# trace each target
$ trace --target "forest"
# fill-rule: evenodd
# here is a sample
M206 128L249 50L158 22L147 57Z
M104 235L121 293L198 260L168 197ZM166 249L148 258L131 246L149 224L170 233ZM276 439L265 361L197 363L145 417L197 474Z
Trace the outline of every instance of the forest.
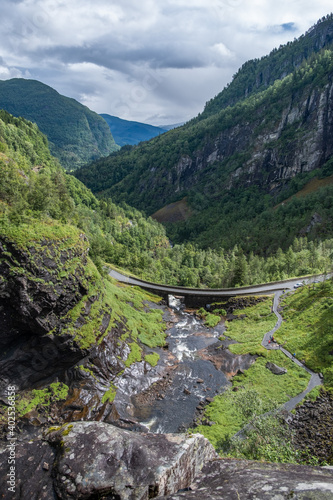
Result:
M0 190L1 224L15 226L28 222L33 226L34 221L50 218L79 227L88 237L91 257L101 272L105 272L104 262L123 268L137 275L156 282L196 287L217 287L238 286L282 279L292 276L321 272L330 269L333 255L333 239L310 240L305 236L292 238L288 245L280 245L277 237L275 250L266 255L244 250L241 244L234 244L227 249L219 248L200 248L196 243L172 244L166 234L165 227L125 204L117 205L110 198L98 199L78 180L64 171L48 150L46 137L41 134L36 126L26 120L15 118L1 110L0 115ZM291 205L296 215L300 207ZM293 203L304 203L305 198Z

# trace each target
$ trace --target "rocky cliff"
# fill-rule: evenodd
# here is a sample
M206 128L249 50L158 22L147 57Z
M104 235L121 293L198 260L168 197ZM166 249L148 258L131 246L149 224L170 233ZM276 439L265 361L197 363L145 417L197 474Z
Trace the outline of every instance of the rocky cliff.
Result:
M111 403L117 393L114 384L116 376L130 366L130 361L125 364L135 343L135 337L131 337L134 326L133 319L125 316L126 300L134 300L149 322L149 311L146 304L140 302L145 296L134 290L126 293L124 299L113 282L104 281L88 257L88 239L76 228L51 222L36 224L35 231L27 226L16 228L16 234L4 234L0 240L0 314L1 336L0 377L1 401L7 404L6 387L14 384L21 397L18 407L18 417L27 414L26 420L41 424L47 422L61 422L65 420L104 419L108 416L111 421L118 418L117 414L113 417ZM52 393L55 384L62 383L67 390L60 403L57 395ZM0 420L5 423L6 406L2 406Z
M293 44L269 55L262 63L272 77L263 74L259 79L267 82L259 85L256 91L247 92L248 79L253 78L256 73L250 64L240 70L240 75L207 107L207 111L183 126L128 151L123 151L79 170L77 174L78 178L94 191L112 196L116 201L124 201L151 214L168 205L186 197L190 216L184 223L177 222L171 230L170 237L176 242L193 239L200 244L212 244L212 235L203 234L209 225L222 225L220 232L227 230L221 221L225 219L231 226L230 214L242 209L241 221L248 219L249 224L266 209L270 209L296 192L312 177L326 178L332 175L333 131L332 119L333 99L333 71L331 38L333 30L332 18ZM308 212L305 223L309 224L313 213ZM305 51L307 44L313 48ZM281 66L285 66L285 71L281 73ZM319 216L323 212L319 204Z
M308 172L320 168L331 158L333 150L333 87L330 76L329 81L324 88L314 88L290 95L274 121L267 122L266 116L270 111L266 101L255 109L255 115L251 121L239 122L220 133L192 155L185 155L167 172L168 180L177 193L184 193L197 184L204 182L205 176L210 177L212 169L220 163L227 165L228 161L232 161L234 155L245 153L241 164L225 178L225 182L211 189L211 195L217 195L219 191L228 190L234 187L248 187L252 185L260 186L265 192L280 191L284 185L298 174ZM153 172L149 182L158 185Z

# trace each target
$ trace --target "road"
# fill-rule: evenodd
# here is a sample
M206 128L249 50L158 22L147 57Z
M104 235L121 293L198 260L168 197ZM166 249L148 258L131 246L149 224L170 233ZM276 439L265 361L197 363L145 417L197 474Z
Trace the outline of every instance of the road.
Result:
M130 285L137 286L159 293L164 296L168 294L177 295L207 297L208 300L211 297L224 297L248 294L258 294L273 293L293 288L295 284L300 282L309 283L316 280L321 280L325 279L324 275L305 278L298 278L264 284L236 288L214 289L203 289L184 287L163 285L127 276L115 270L110 270L109 275L119 281Z

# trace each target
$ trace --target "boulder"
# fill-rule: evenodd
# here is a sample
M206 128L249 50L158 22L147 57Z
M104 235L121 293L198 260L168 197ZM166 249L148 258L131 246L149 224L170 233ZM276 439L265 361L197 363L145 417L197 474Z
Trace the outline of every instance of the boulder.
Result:
M266 366L266 368L270 370L273 374L278 375L282 375L287 373L287 369L280 367L277 365L271 362L267 362L265 366Z
M124 430L105 423L95 422L76 422L48 434L47 440L59 450L53 470L55 490L60 499L85 499L104 495L121 500L143 500L162 495L172 494L190 485L205 463L210 459L218 456L209 441L200 434L195 434L190 437L184 434L142 434Z

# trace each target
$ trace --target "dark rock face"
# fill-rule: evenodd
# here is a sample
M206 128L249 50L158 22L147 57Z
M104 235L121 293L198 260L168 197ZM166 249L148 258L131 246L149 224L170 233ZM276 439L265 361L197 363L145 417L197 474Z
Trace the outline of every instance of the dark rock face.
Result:
M265 188L269 192L280 188L297 174L307 172L318 168L328 160L333 153L332 141L333 133L332 109L333 103L333 84L329 83L323 90L315 89L308 95L297 95L291 97L289 103L282 113L278 123L272 123L258 136L255 130L259 127L265 112L263 108L258 115L257 121L250 126L245 123L237 125L220 133L214 140L206 144L203 150L195 153L192 157L184 156L169 170L169 180L179 193L195 185L198 181L202 182L202 172L216 162L224 161L236 153L248 151L248 159L230 175L227 188L231 188L235 185L247 187L251 185L258 185ZM284 135L292 127L301 132L299 139L296 132L294 141L288 144L288 148L282 149L280 142ZM251 144L255 144L255 148L251 148Z
M317 457L320 463L324 461L333 466L333 395L329 393L324 393L314 402L310 401L306 402L300 407L296 409L296 413L292 418L290 425L295 432L294 445L303 452L308 454L313 457Z
M64 329L72 325L75 331L85 324L92 307L99 298L102 291L97 291L94 295L86 296L89 288L85 267L87 263L88 241L82 233L73 244L67 244L66 240L51 239L38 242L33 246L23 249L16 243L4 239L0 239L0 325L1 329L0 344L0 399L6 402L6 387L11 384L21 391L27 389L38 388L57 379L70 387L67 401L58 405L58 407L40 411L40 416L31 415L28 419L34 425L45 422L49 423L83 419L104 419L111 410L111 404L102 402L103 396L110 387L110 383L124 367L123 361L130 348L119 338L126 332L126 326L120 322L110 329L111 311L101 310L95 326L102 338L100 342L84 348L75 341L70 333L64 333ZM74 321L66 314L81 301L83 305L79 315Z
M48 240L40 243L38 251L33 247L24 250L14 243L4 240L0 241L0 277L0 314L2 358L0 364L1 377L3 381L9 380L20 388L30 387L41 379L55 374L58 369L72 365L84 356L79 347L74 345L70 336L57 336L66 322L64 316L87 293L87 287L84 281L84 267L87 261L88 246L86 238L82 233L80 244L73 248L66 248L60 243ZM76 262L72 272L60 274L67 262ZM53 330L54 334L48 334Z
M287 499L304 500L333 499L333 475L331 470L315 467L300 466L288 464L275 464L250 461L227 459L222 459L210 462L203 468L201 473L190 487L189 491L179 492L173 495L158 497L170 500L191 499L203 499L218 500L222 499L235 500L269 499L282 500Z

